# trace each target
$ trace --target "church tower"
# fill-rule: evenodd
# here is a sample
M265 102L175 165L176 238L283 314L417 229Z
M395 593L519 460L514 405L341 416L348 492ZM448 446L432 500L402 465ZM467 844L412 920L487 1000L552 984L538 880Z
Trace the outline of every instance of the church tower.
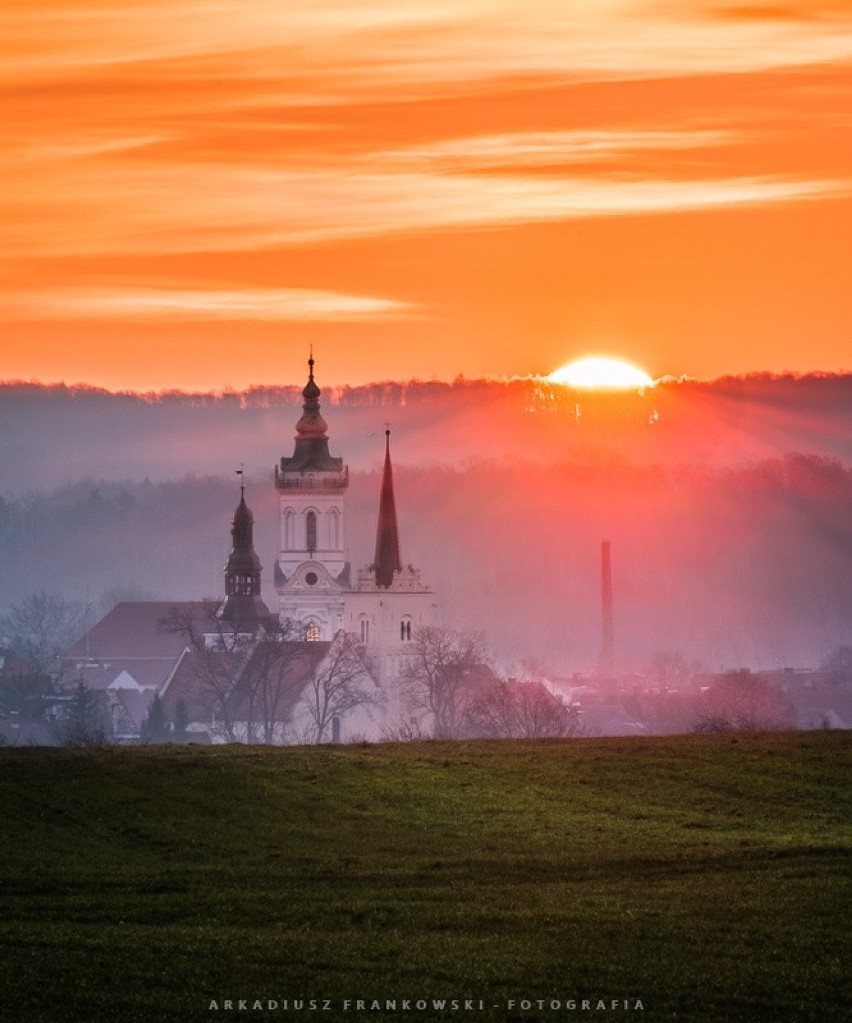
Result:
M272 617L268 608L261 597L261 564L253 545L253 534L254 518L245 501L245 484L241 471L240 500L232 521L232 549L225 566L225 598L217 611L217 618L236 631L255 632L260 625L268 625Z
M380 495L374 563L359 572L356 585L347 596L344 627L359 638L371 662L374 675L380 683L391 682L400 677L412 653L412 645L420 628L434 625L438 616L434 592L421 582L419 569L402 563L401 557L389 441L391 431L386 431L385 454Z
M390 430L385 430L386 441L385 458L383 472L374 562L375 579L378 586L386 588L393 584L394 574L402 570L399 547L398 529L397 525L389 444Z
M275 583L279 598L279 612L282 623L289 618L305 630L305 637L310 640L330 640L342 626L346 591L350 588L350 572L344 549L344 498L348 485L348 469L342 458L330 456L326 424L320 413L320 390L314 379L314 362L312 354L309 360L309 379L303 391L303 413L296 426L295 448L292 457L282 457L275 471L275 484L280 496L280 543L275 569Z

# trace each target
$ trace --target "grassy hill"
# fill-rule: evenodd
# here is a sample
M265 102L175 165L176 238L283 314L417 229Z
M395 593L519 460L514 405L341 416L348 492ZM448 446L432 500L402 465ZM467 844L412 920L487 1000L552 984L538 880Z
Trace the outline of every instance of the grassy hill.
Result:
M28 1023L236 1019L425 1020L642 1019L648 1021L839 1021L849 964L848 893L843 884L849 849L849 733L820 732L750 736L297 748L0 749L0 977L0 1018ZM434 1009L432 999L473 999L470 1009Z

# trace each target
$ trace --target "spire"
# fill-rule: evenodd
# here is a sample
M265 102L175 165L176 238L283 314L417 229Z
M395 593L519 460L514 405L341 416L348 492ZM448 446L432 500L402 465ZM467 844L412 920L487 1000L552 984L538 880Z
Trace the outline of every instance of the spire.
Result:
M402 569L399 547L398 531L393 490L392 470L389 447L390 429L385 429L386 449L381 492L374 564L376 582L378 586L387 588L392 584L394 572Z
M232 540L232 549L225 567L225 585L226 597L218 611L218 616L233 623L257 623L269 619L270 613L261 596L261 564L253 546L253 515L245 500L245 483L243 469L236 471L240 478L240 501L233 516L231 532Z

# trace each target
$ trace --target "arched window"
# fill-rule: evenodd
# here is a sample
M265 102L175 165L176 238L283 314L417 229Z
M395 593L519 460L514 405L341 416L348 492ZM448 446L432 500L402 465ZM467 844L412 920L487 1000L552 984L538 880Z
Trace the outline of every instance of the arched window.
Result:
M293 550L295 546L295 512L288 508L284 513L284 543L283 545L285 550Z
M306 526L306 548L311 554L317 549L317 517L315 511L308 511L305 518Z
M329 547L333 550L337 550L340 545L340 519L339 512L333 508L328 514L329 540Z
M319 625L313 621L307 623L305 631L305 639L309 642L317 642L321 640L321 631Z
M361 643L365 644L369 644L369 621L366 616L362 615L360 618L360 635Z
M401 619L400 626L400 638L402 642L410 642L412 637L412 623L410 618Z

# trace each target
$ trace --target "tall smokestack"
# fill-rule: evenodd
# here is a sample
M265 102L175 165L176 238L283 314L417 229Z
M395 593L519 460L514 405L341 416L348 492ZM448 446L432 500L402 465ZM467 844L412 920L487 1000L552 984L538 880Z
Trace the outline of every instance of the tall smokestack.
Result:
M602 623L600 661L600 671L604 674L612 674L613 668L613 602L611 552L611 546L610 541L606 540L601 542L601 577Z

